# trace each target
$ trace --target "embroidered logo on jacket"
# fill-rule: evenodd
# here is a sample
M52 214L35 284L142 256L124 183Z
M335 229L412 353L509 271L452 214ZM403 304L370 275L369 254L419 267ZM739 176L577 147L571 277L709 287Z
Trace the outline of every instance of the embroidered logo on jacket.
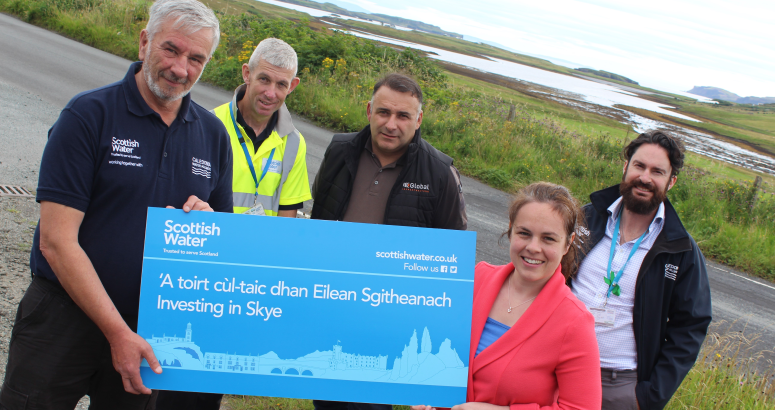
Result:
M676 280L676 277L679 267L671 264L666 264L665 267L665 277L674 281Z
M211 165L209 161L202 160L192 156L192 174L197 175L203 176L207 178L211 178Z
M429 184L412 183L408 182L404 182L402 185L402 189L404 190L416 192L429 192Z
M574 242L575 246L580 250L581 248L581 244L584 244L584 240L580 238L583 236L587 237L589 236L591 232L586 228L582 226L577 226L576 229L576 239Z

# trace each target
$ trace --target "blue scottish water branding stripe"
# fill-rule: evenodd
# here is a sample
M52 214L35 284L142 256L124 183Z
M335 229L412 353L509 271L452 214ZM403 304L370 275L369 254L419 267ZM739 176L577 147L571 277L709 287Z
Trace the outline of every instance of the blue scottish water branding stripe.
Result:
M181 211L151 208L148 212L138 333L149 341L165 371L155 376L147 367L142 370L145 383L151 388L396 404L428 404L448 407L465 401L475 254L475 233L455 231L198 212L185 213Z

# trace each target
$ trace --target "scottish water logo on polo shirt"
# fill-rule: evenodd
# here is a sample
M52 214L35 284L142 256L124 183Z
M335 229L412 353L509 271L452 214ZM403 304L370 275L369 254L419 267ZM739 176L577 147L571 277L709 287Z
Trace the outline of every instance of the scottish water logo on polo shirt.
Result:
M141 160L141 156L138 155L140 144L137 140L126 138L128 139L121 139L114 136L111 141L111 149L110 156L115 158L114 159L109 160L109 164L125 166L143 167L143 163L135 162L132 160Z

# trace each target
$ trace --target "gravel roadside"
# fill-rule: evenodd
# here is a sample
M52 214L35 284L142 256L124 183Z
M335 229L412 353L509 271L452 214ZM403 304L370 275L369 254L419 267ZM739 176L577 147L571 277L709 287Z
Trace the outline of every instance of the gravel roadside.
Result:
M59 110L35 95L0 81L0 107L2 127L0 127L0 184L21 186L33 192L37 186L40 162L50 126L55 122L59 115ZM18 305L31 280L29 257L33 236L39 217L39 204L32 198L0 196L0 296L0 370L0 380L4 380L10 337ZM87 409L89 404L88 396L83 398L75 409L82 410Z
M38 222L41 208L34 198L24 198L5 196L0 196L0 296L0 352L0 380L4 380L10 339L18 305L31 281L31 275L29 265L29 258L34 232ZM77 405L76 410L86 410L89 405L89 400L86 395ZM35 187L24 185L31 190Z
M47 140L48 130L58 117L60 111L37 96L6 83L0 82L0 114L0 159L0 184L19 185L31 190L37 187L39 167L42 154Z
M0 300L0 378L4 379L10 336L18 305L31 280L29 264L29 255L34 232L39 216L39 206L33 198L18 198L4 196L0 198L0 292L2 296Z
M0 81L0 109L2 121L0 134L0 185L18 185L33 191L37 186L39 166L49 127L54 123L59 114L50 104L43 101L37 96ZM39 206L33 198L25 198L0 196L0 295L0 378L4 379L10 335L18 304L31 280L29 265L29 254L35 227L39 218Z

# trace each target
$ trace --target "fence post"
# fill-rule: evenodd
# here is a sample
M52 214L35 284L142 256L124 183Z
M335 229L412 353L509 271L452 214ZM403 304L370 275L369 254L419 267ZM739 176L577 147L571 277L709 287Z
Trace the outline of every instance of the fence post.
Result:
M513 122L515 118L516 114L516 106L513 104L511 104L509 113L508 117L508 121L511 122Z
M762 180L761 176L757 176L754 182L752 196L751 195L750 209L749 207L750 212L753 212L753 210L758 198L758 192L761 188Z

